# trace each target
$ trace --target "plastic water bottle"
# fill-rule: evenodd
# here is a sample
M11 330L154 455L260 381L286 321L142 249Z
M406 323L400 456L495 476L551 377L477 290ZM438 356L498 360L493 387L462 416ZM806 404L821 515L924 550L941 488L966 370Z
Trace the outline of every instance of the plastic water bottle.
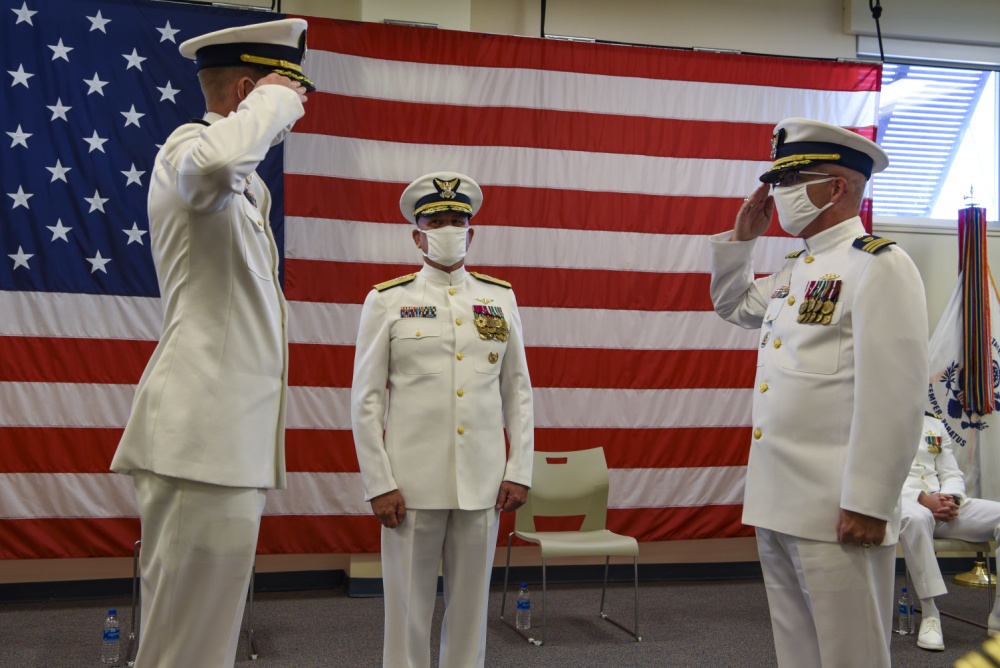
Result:
M107 618L104 623L102 648L101 657L101 663L105 665L118 665L120 658L120 632L116 609L109 609Z
M526 583L522 583L517 597L515 625L517 629L524 630L530 629L531 609L530 595Z
M912 616L913 606L909 596L907 588L903 587L897 603L895 633L905 635L913 633L913 627Z

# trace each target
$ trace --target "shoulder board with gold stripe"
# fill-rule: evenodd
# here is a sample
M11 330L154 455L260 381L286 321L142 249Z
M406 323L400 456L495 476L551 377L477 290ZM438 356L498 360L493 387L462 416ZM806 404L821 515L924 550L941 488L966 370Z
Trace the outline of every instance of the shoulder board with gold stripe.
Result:
M937 419L942 419L940 415L937 414L930 411L925 411L925 416Z
M469 272L473 277L481 281L501 286L508 289L512 289L512 285L509 282L483 274L476 272Z
M380 292L411 282L417 277L416 272L374 285L374 289Z
M805 253L805 252L804 248L800 250L794 251L790 253L785 256L786 259L791 259L796 258Z
M896 241L872 235L863 235L856 238L853 244L854 248L873 254L877 254L883 251L890 246L895 245Z

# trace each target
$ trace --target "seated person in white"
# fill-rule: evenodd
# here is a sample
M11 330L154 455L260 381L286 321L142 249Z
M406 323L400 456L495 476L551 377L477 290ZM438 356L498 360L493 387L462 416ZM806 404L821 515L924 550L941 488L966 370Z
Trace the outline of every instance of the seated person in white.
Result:
M930 650L945 650L939 615L934 599L947 592L934 551L933 538L951 538L975 542L1000 539L1000 502L966 497L964 481L951 447L952 443L940 419L928 412L924 418L923 433L916 456L902 491L902 512L900 541L916 594L922 606L922 619L917 640L917 646ZM988 620L989 636L1000 636L1000 595Z

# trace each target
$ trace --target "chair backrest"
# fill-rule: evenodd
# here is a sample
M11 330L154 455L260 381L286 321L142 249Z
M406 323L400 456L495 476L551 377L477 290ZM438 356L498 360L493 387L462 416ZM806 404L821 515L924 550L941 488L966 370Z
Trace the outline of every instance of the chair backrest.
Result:
M529 532L535 532L535 516L548 517L585 516L580 531L602 530L606 526L609 480L605 456L602 448L564 452L534 452L532 483L526 502L516 513L515 530Z

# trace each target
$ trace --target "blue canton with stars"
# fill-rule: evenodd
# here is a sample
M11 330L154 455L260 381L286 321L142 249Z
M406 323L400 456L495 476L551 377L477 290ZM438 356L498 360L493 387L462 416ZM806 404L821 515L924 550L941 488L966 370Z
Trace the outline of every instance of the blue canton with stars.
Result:
M205 106L192 61L179 56L178 45L185 40L218 29L280 19L284 15L135 0L0 0L0 199L0 289L158 297L158 286L150 251L146 205L150 171L159 146L178 125L203 115ZM283 207L282 152L279 144L257 170L272 192L271 224L281 251L283 247Z

